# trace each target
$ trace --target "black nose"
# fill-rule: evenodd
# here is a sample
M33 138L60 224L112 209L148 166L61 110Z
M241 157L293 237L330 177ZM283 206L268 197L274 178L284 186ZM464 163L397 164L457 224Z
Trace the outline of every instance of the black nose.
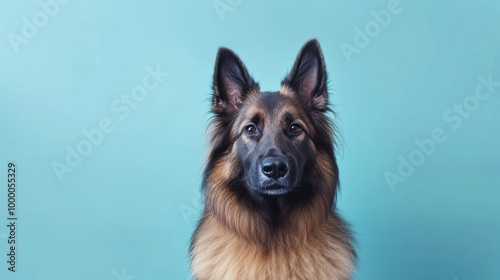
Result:
M262 162L262 173L268 177L270 178L277 179L285 176L288 172L288 165L285 159L280 157L266 157Z

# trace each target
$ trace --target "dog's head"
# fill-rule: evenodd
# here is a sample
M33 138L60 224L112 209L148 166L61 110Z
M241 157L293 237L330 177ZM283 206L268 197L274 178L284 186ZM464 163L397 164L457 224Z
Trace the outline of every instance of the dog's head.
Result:
M239 167L228 172L239 173L241 185L253 195L281 196L293 193L309 192L314 190L303 190L312 184L304 181L306 176L311 180L321 180L317 175L318 165L325 161L333 165L328 169L337 169L335 162L321 158L322 154L333 155L332 134L331 124L325 113L328 109L327 76L323 57L319 43L313 39L304 45L297 58L292 69L282 82L280 92L261 92L258 85L250 76L244 64L232 50L220 48L216 60L213 85L212 110L216 116L218 128L224 127L228 134L215 136L216 142L227 143L227 150L219 149L220 153L232 153L237 159ZM221 128L216 132L221 133Z

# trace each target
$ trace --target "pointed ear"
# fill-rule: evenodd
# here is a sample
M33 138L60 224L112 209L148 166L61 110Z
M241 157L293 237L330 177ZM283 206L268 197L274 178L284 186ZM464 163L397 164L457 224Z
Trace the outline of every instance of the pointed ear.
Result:
M290 89L299 96L299 97L308 108L322 111L327 109L328 103L327 80L327 75L323 55L318 41L314 39L309 41L304 45L299 53L292 69L288 76L282 81L282 86L288 87Z
M213 81L212 111L217 114L234 114L240 109L246 94L253 90L259 90L259 86L250 76L244 64L234 52L226 48L220 48L218 52L215 67Z

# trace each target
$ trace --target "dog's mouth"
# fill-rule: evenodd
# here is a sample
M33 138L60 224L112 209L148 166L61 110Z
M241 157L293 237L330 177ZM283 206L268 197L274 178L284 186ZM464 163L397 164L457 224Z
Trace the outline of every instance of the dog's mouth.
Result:
M272 195L274 196L281 195L285 194L289 192L289 188L278 185L274 185L269 187L261 189L260 192L267 195Z
M281 195L288 193L291 189L288 182L285 180L268 180L264 182L263 183L258 189L259 192L265 195L270 195L274 196Z

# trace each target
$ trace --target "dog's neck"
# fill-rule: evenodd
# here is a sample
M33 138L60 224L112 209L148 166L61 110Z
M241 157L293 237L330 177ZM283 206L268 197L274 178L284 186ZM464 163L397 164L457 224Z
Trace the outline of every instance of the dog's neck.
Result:
M217 201L212 198L208 197L206 212L205 214L214 217L219 223L247 241L264 246L271 244L275 246L295 246L311 236L312 232L319 232L318 230L325 227L327 220L331 214L331 205L325 200L303 200L301 204L291 203L296 199L292 196L274 197L262 197L258 200L238 200L238 196L227 193L228 197L227 199ZM228 215L224 214L231 209L237 209L238 215ZM233 217L238 217L235 219L229 219Z
M277 229L275 228L286 226L287 220L289 219L295 208L299 207L302 204L310 203L310 196L306 194L290 193L290 194L275 196L256 194L247 196L252 200L247 204L254 210L261 214L261 218L266 222L267 226L271 229Z

